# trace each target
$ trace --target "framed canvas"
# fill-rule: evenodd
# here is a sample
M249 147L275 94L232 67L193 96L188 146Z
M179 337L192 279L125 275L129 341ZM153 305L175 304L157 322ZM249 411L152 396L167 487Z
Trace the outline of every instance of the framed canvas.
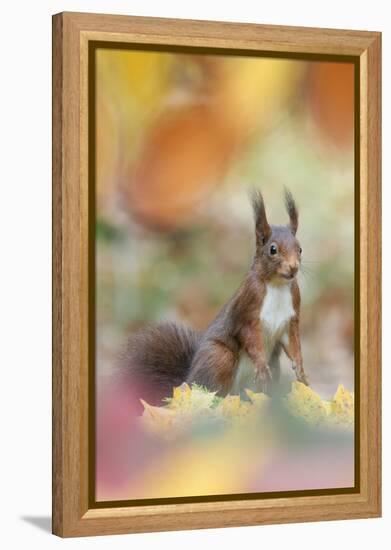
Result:
M53 16L53 532L62 537L372 517L381 514L381 228L381 34L376 32L290 27L73 13L63 13Z

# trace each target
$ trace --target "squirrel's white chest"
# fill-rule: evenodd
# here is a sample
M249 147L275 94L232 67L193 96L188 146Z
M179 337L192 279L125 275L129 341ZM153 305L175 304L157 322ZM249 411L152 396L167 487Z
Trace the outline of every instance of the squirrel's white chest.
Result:
M288 323L295 314L293 306L290 284L278 286L274 285L267 285L266 292L259 314L262 328L264 350L267 363L270 361L276 343L280 341L284 343L287 341L287 333ZM247 356L247 354L241 354L239 362L239 366L231 393L241 393L242 388L249 388L257 391L261 391L257 383L254 382L254 366Z
M267 332L271 335L281 334L289 321L295 314L293 307L291 290L290 285L275 285L267 284L266 292L260 311L260 318L264 332Z

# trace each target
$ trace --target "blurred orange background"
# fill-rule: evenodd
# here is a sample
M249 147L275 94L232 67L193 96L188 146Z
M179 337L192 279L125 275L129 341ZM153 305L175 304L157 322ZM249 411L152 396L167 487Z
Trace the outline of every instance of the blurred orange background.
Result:
M283 185L292 191L300 210L298 237L303 247L303 270L299 279L302 295L302 339L304 364L313 388L324 398L330 399L339 382L354 390L354 65L321 61L108 49L97 49L96 54L96 190L97 212L96 239L96 333L98 385L102 387L110 378L127 336L147 323L168 319L184 322L198 329L204 329L240 284L251 262L254 249L253 222L248 197L248 189L253 185L263 191L269 222L278 224L287 222L282 199ZM282 386L289 390L293 375L287 360L283 365Z

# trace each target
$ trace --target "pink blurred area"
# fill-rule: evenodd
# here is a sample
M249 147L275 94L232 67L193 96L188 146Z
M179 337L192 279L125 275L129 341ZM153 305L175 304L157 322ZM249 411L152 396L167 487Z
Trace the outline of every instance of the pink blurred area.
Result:
M325 447L318 445L314 448L304 446L300 449L292 449L286 448L274 456L272 461L267 465L265 469L251 480L248 486L249 492L260 492L316 490L335 488L349 488L354 487L354 449L353 442L340 446L336 444Z

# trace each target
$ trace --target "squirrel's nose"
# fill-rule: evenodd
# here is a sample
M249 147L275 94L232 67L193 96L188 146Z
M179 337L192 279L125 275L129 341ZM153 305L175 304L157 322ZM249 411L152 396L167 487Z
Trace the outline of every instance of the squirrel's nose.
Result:
M289 267L291 276L295 276L296 275L298 271L298 267L297 264L290 264Z

